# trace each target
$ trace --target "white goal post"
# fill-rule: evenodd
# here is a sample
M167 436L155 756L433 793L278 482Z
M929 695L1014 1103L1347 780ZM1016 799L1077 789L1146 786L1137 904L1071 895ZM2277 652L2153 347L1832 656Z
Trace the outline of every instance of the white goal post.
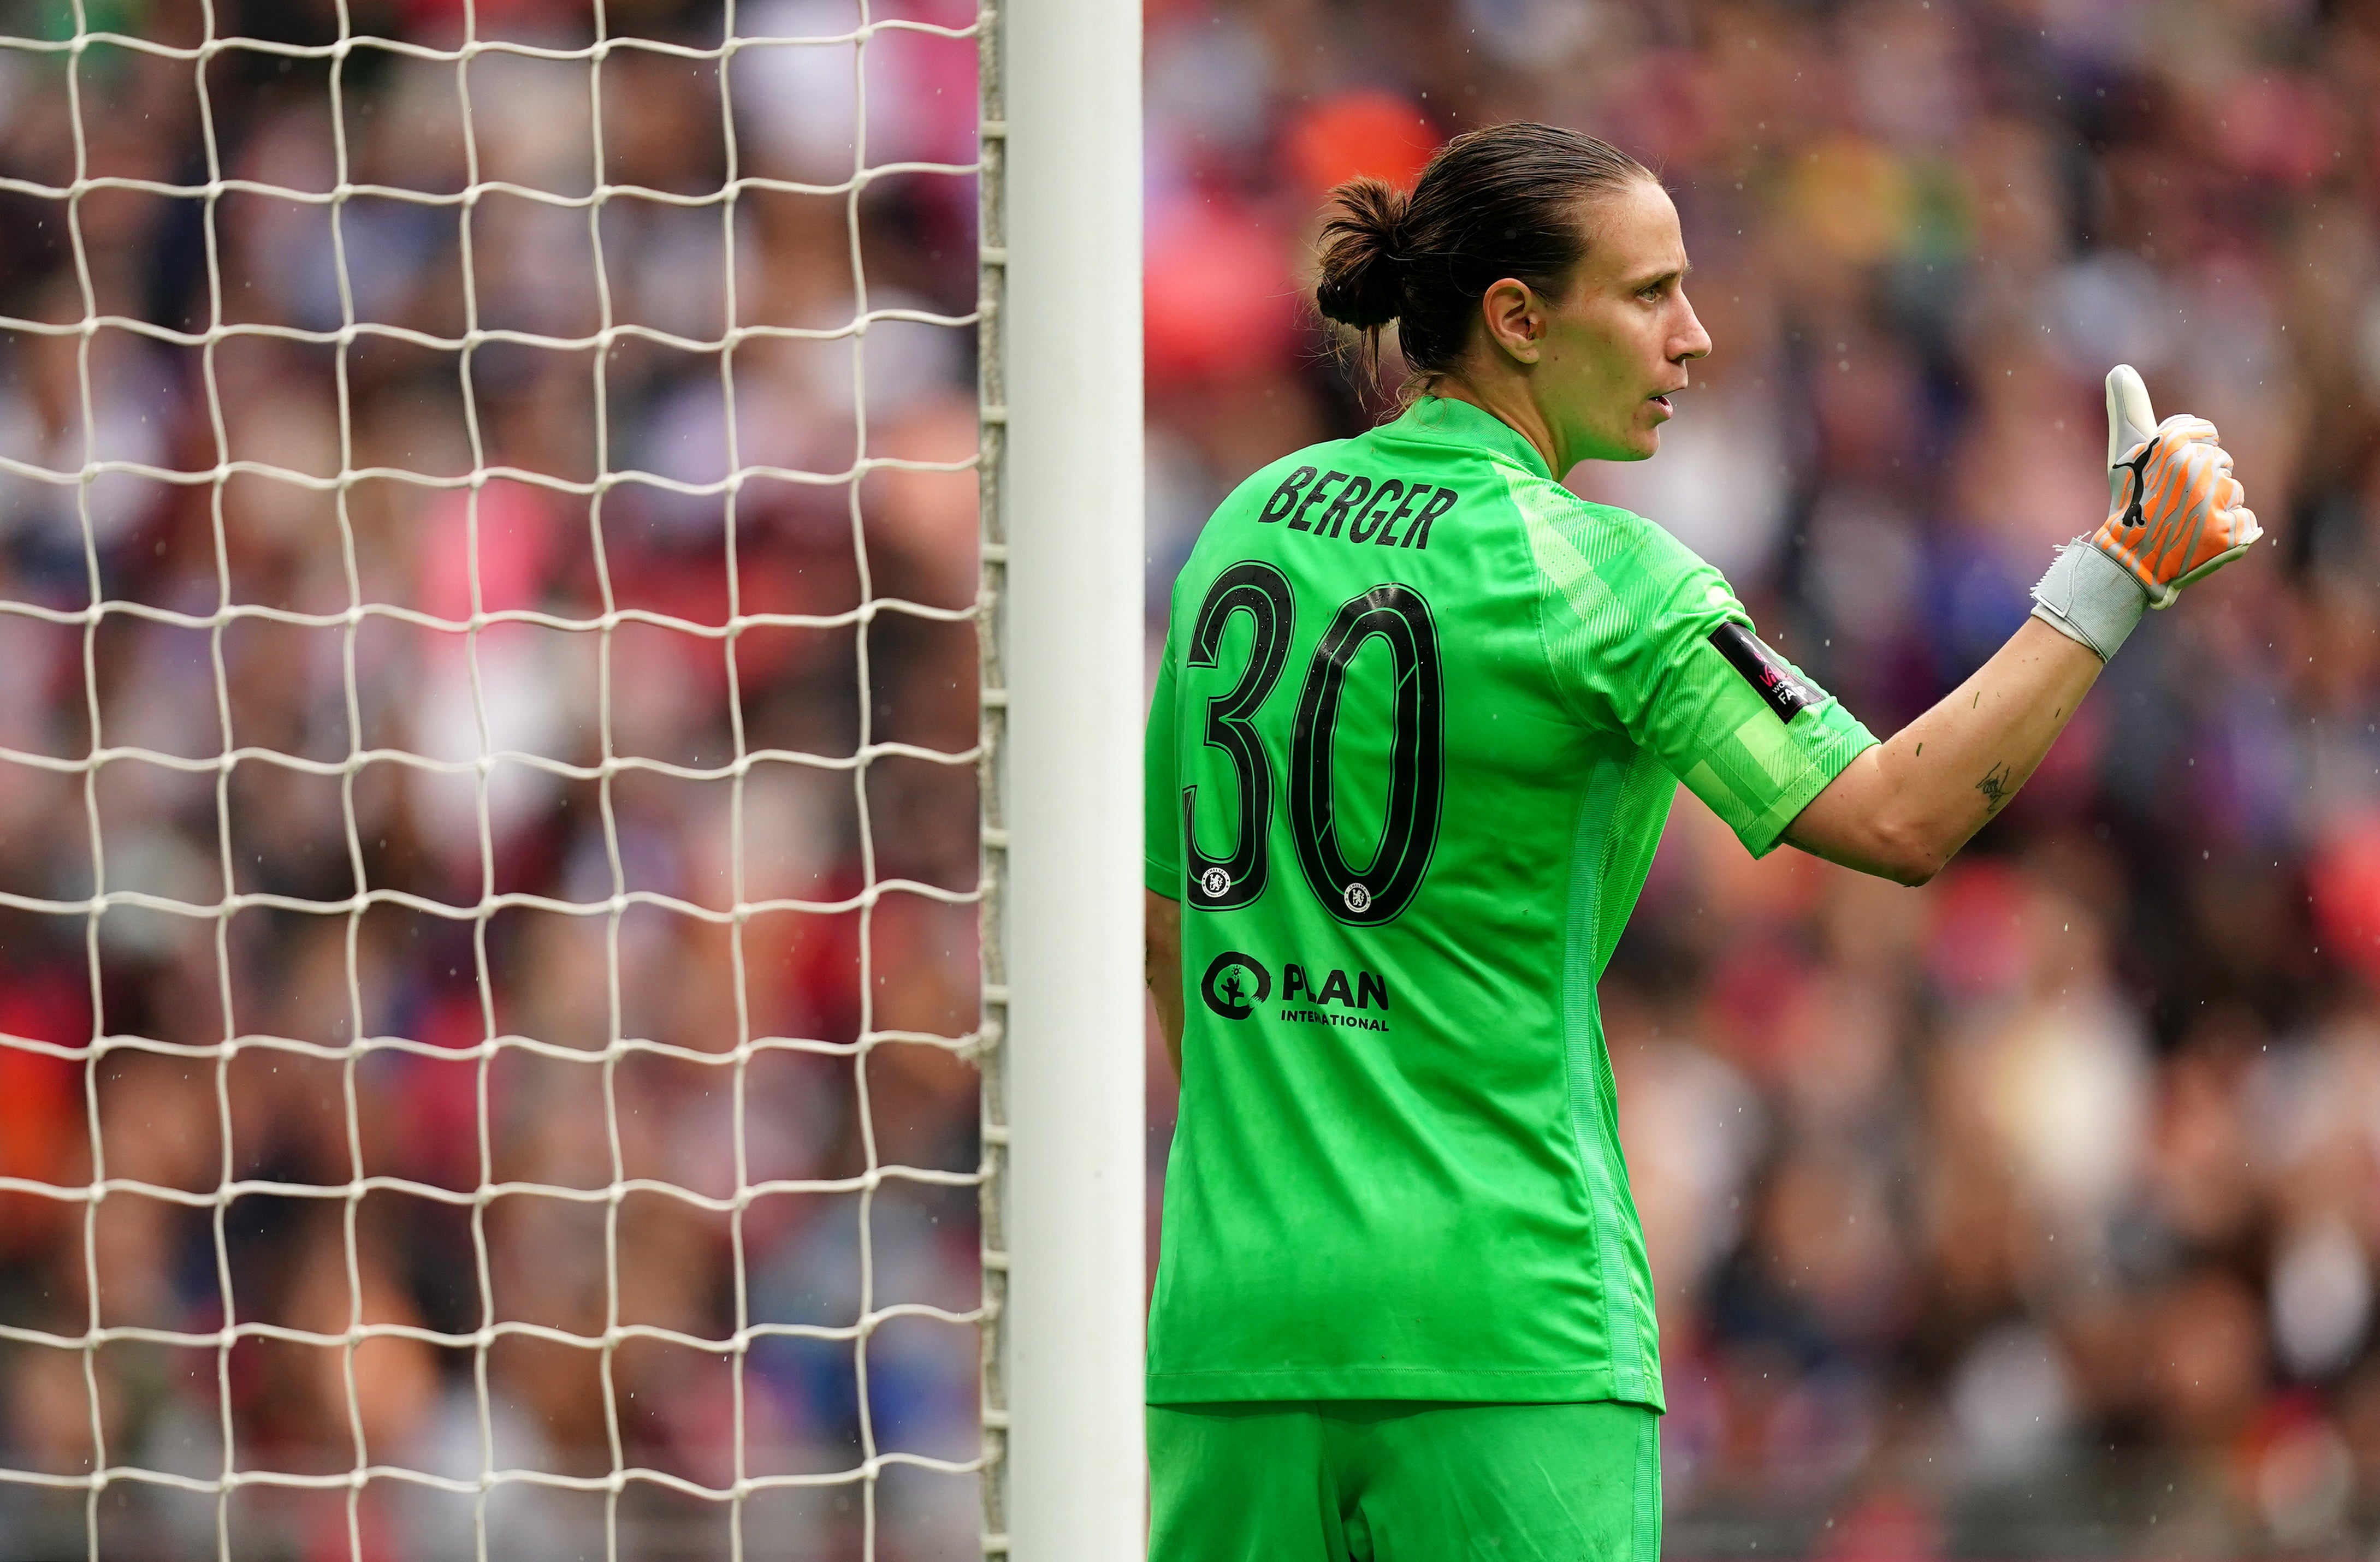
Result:
M987 1075L988 1205L986 1297L1006 1296L991 1328L986 1397L988 1447L1006 1439L1005 1471L986 1480L1015 1556L1028 1562L1115 1562L1146 1547L1141 1386L1145 1197L1140 907L1143 530L1139 6L1116 0L1009 0L984 57L986 598L997 604L988 638L1000 681L987 680L989 920L986 1025L1003 994L1007 1023Z

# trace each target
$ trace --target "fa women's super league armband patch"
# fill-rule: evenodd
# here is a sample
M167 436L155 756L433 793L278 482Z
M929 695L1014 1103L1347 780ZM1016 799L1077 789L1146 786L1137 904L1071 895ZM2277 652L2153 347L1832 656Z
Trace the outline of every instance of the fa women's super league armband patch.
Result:
M1760 695L1780 720L1790 723L1796 713L1821 704L1824 696L1794 672L1788 663L1745 627L1731 621L1724 623L1708 636L1713 646Z

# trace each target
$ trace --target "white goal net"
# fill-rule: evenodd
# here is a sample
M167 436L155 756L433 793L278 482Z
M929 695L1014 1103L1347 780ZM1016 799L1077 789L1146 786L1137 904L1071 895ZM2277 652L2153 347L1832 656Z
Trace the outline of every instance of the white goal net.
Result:
M978 21L972 0L48 1L0 13L0 1558L953 1558L1001 1548L999 1374L985 1381L984 1194L1005 1143L978 1087L1002 988L981 979L982 821L979 652L978 470Z

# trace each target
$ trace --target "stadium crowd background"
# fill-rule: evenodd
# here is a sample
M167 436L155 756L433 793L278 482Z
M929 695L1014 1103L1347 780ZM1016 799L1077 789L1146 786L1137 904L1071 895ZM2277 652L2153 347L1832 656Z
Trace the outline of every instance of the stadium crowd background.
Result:
M1155 1L1148 8L1148 607L1154 636L1169 582L1210 508L1245 472L1300 444L1354 430L1383 403L1323 352L1299 286L1323 191L1359 171L1407 179L1446 134L1536 116L1594 129L1657 166L1677 196L1716 346L1652 464L1584 471L1585 490L1645 511L1730 574L1765 633L1881 732L1913 714L1980 661L2021 619L2049 548L2101 514L2099 376L2128 358L2162 407L2215 418L2272 536L2136 636L2032 785L1935 884L1917 892L1782 853L1755 866L1689 797L1602 991L1636 1188L1663 1303L1670 1550L1676 1556L2349 1555L2380 1535L2380 18L2301 1L1616 5L1578 0ZM376 911L359 929L351 1005L343 918L244 910L225 928L130 908L101 922L103 1030L204 1047L238 1034L469 1046L485 1035L468 922ZM350 734L339 631L230 624L219 708L209 635L115 616L91 644L106 743L204 757L237 743L336 762L361 745L476 754L460 637L374 621L355 637L359 733ZM853 629L752 631L733 692L719 641L625 626L614 638L612 742L619 754L720 765L746 745L847 757L870 739L963 750L973 740L972 640L896 611ZM234 1176L343 1186L352 1175L340 1067L282 1051L212 1061L117 1049L97 1073L0 1043L0 1174L74 1185L90 1175L88 1112L111 1174L203 1193ZM111 762L94 795L109 887L211 904L225 890L334 902L352 891L337 781L247 762L212 777ZM335 352L249 336L202 354L109 329L90 343L96 455L193 469L218 454L322 475L341 466ZM259 1340L229 1352L113 1343L92 1356L110 1461L207 1477L232 1426L240 1468L342 1474L357 1463L339 1352ZM868 454L958 459L974 449L971 334L885 323L849 341L752 341L735 356L745 463L832 474ZM755 479L735 521L745 610L840 612L875 596L957 607L972 599L973 483L965 476L879 472L858 487ZM223 1220L237 1317L332 1331L371 1320L468 1332L481 1321L468 1215L425 1199L374 1194L355 1220L358 1296L350 1294L339 1203L244 1195ZM582 336L599 321L585 214L492 193L479 203L469 288L451 209L366 199L346 208L357 317L453 336L468 295L485 327ZM714 623L725 614L722 505L635 484L610 493L590 548L588 503L499 480L480 500L480 587L486 608L599 609L604 578L623 604ZM848 898L874 877L969 889L974 828L964 769L888 757L850 772L764 765L747 785L747 895ZM79 1205L0 1195L0 1324L220 1326L216 1238L206 1210L116 1195L87 1251ZM958 1169L975 1162L975 1079L945 1048L771 1057L748 1091L751 1176L846 1176L877 1160ZM597 470L593 353L492 344L474 355L477 461L584 481ZM89 526L105 596L206 614L217 605L215 527L205 489L109 476L91 485ZM629 49L605 66L606 177L683 194L717 189L726 165L716 74ZM705 482L727 469L717 356L625 339L605 367L611 466ZM843 198L747 195L736 221L738 320L830 328L852 318L854 235ZM598 1188L613 1179L601 1068L507 1052L489 1072L493 1180ZM489 1352L493 1463L599 1477L613 1469L604 1385L589 1352L514 1337ZM200 330L211 285L200 203L95 191L79 203L100 311ZM393 1338L357 1351L358 1418L373 1460L470 1477L482 1459L471 1354ZM377 1051L358 1070L365 1171L469 1190L482 1181L470 1062ZM473 467L455 354L359 340L347 353L347 461L447 475ZM717 211L622 197L602 224L613 319L715 338L727 270ZM832 181L852 156L849 47L755 50L734 71L739 168ZM868 304L963 313L973 305L973 188L964 177L887 177L857 207ZM507 912L488 928L497 1030L598 1051L611 1036L602 923ZM489 1205L490 1284L499 1316L599 1333L610 1304L601 1208L509 1195ZM225 319L334 330L342 307L322 208L230 194L217 207ZM222 554L235 601L337 612L348 602L332 504L299 487L241 476L225 485ZM732 1474L730 1383L716 1356L649 1342L617 1351L620 1462L721 1484ZM589 188L585 67L491 55L471 71L482 175L569 195ZM621 1032L714 1052L738 1029L729 941L712 926L660 910L620 927ZM494 744L589 764L601 753L591 637L517 626L480 635L480 669ZM358 179L450 192L466 179L453 69L358 52L347 67L348 128ZM857 914L756 918L747 934L749 1029L848 1047L861 1034ZM468 784L366 766L354 779L369 882L468 905L481 893ZM737 1273L725 1220L632 1194L620 1207L619 1309L710 1338L733 1326ZM744 1412L752 1473L845 1469L861 1447L849 1346L780 1342L755 1350ZM855 1198L783 1194L746 1221L753 1320L850 1325L859 1315ZM972 911L886 893L868 925L869 1022L961 1035L974 1022ZM196 183L205 166L188 67L96 48L84 56L90 169ZM359 483L348 502L366 598L467 615L468 506L456 490ZM614 886L593 786L500 767L491 779L494 885L589 902ZM226 54L209 76L227 172L325 189L333 176L319 67ZM617 1070L621 1162L629 1173L729 1192L731 1106L720 1071L648 1056ZM725 905L733 855L725 786L620 777L611 790L627 887ZM869 163L973 157L973 45L881 34L868 48ZM974 1450L974 1333L902 1321L869 1347L879 1446L964 1459ZM971 1305L976 1228L969 1196L890 1183L870 1217L877 1304ZM0 889L68 900L90 892L91 853L80 779L0 761ZM91 1396L79 1351L0 1346L0 1467L75 1474L92 1459ZM73 1045L93 1034L83 922L0 915L0 1032ZM0 745L87 753L86 678L78 634L0 614ZM70 471L86 458L76 340L0 335L0 454ZM0 475L0 597L72 609L89 599L74 492ZM85 313L62 206L0 193L0 316L70 321ZM0 51L0 174L53 186L72 177L75 142L55 68ZM228 1508L234 1556L350 1555L346 1492L242 1489ZM895 1471L886 1478L876 1544L888 1558L971 1555L971 1483ZM489 1501L490 1556L600 1556L604 1497L505 1487ZM471 1505L375 1481L356 1506L362 1556L471 1556ZM99 1504L103 1556L209 1555L215 1503L113 1484ZM858 1556L868 1519L846 1487L758 1498L747 1556ZM624 1556L722 1554L718 1507L633 1482L622 1498ZM0 1483L0 1555L20 1562L86 1554L81 1496ZM486 0L482 34L571 44L589 39L577 0ZM320 42L335 24L321 0L235 0L219 30ZM451 43L459 0L362 0L356 30ZM715 42L720 8L613 0L613 32ZM850 0L760 0L736 7L744 35L834 33ZM92 22L195 42L193 8L110 0ZM1171 1081L1151 1051L1152 1214L1171 1121ZM960 0L904 0L870 12L965 24ZM67 7L35 6L33 30L67 30Z

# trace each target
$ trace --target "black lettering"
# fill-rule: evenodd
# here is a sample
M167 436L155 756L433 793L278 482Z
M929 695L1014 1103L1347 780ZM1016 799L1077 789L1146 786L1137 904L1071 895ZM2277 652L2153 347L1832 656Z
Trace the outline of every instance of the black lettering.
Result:
M1401 546L1427 548L1428 535L1434 521L1452 507L1459 499L1459 494L1450 488L1440 488L1423 510ZM1381 541L1385 546L1388 540L1384 533Z
M1235 778L1235 842L1229 857L1210 858L1200 849L1195 812L1199 789L1196 784L1181 788L1189 901L1201 910L1226 910L1251 903L1262 894L1269 874L1268 832L1272 811L1273 770L1251 723L1280 677L1293 636L1294 602L1287 578L1268 563L1247 559L1218 574L1198 613L1184 661L1189 668L1218 668L1227 625L1236 613L1250 616L1253 631L1246 666L1232 691L1207 701L1203 741L1229 759Z
M1295 963L1284 965L1282 978L1282 996L1285 1002L1303 993L1310 994L1311 990L1306 972L1302 966Z
M1358 518L1351 534L1352 539L1360 543L1367 540L1379 527L1377 521L1367 528L1364 522L1381 513L1385 507L1404 497L1405 486L1401 480L1391 478L1382 482L1373 496L1371 504L1366 514Z
M1393 515L1390 515L1380 528L1379 542L1383 545L1393 545L1390 540L1394 534L1394 528L1411 515L1422 495L1431 491L1429 485L1415 485Z
M1350 540L1359 543L1372 540L1375 533L1385 529L1386 526L1393 523L1393 517L1383 518L1386 515L1385 490L1391 485L1383 483L1382 502L1372 506L1349 531ZM1405 495L1409 505L1411 495Z
M1320 992L1315 995L1317 1004L1327 1004L1334 999L1343 1005L1354 1005L1354 997L1343 970L1332 969Z
M1395 582L1383 582L1343 604L1314 652L1291 732L1290 830L1310 889L1334 918L1359 926L1378 926L1394 920L1420 887L1439 832L1444 776L1443 682L1434 622L1421 595ZM1370 638L1386 640L1390 656L1386 672L1394 704L1394 733L1387 776L1387 809L1371 863L1360 870L1347 863L1337 830L1337 732L1351 666Z
M1370 1007L1372 999L1377 999L1379 1007L1384 1010L1389 1007L1385 978L1369 972L1358 972L1357 1008L1364 1009Z
M1362 503L1371 488L1371 480L1359 475L1349 478L1338 496L1317 520L1314 526L1315 534L1337 537L1351 508Z
M1332 470L1325 475L1309 489L1290 523L1290 529L1302 530L1311 529L1306 514L1332 484L1342 480L1348 474Z
M1299 467L1275 490L1257 518L1260 524L1277 523L1286 517L1296 505L1298 493L1315 476L1317 468L1308 466Z

